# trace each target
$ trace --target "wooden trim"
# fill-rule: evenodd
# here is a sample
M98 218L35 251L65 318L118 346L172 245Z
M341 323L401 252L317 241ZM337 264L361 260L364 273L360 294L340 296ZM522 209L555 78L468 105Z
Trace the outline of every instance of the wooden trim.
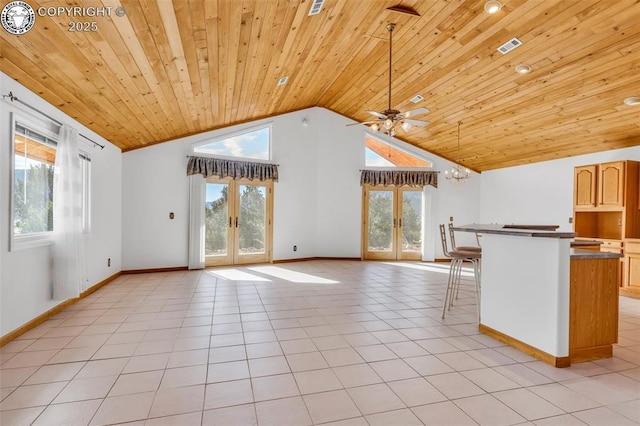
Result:
M546 363L558 368L565 368L571 365L571 357L556 357L527 344L487 326L483 324L479 324L478 329L480 332L494 338L515 348Z
M188 266L176 266L178 267L155 268L144 269L128 270L123 270L121 273L126 275L133 274L156 273L159 272L167 272L184 271L188 270Z
M607 358L611 358L613 355L613 345L609 344L609 345L598 346L594 347L571 350L570 353L570 357L571 363L576 363L585 362L598 359Z
M626 287L623 287L619 288L619 295L622 296L636 299L640 299L640 291Z
M62 311L73 304L91 294L115 279L120 276L121 272L118 272L96 284L90 287L79 295L79 297L70 299L64 301L16 329L8 333L0 338L0 348L18 337L34 328Z
M361 261L362 259L358 257L308 257L304 258L299 258L283 259L273 260L272 264L283 263L289 263L306 261L323 260L333 260L356 261Z

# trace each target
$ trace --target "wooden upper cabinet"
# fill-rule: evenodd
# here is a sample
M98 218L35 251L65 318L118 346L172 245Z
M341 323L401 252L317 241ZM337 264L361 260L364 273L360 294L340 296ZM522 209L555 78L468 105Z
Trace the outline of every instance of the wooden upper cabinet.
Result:
M580 166L575 168L574 193L574 208L577 210L606 210L624 207L625 173L625 161L617 161L603 164Z
M624 206L624 162L620 161L618 162L604 163L599 165L598 205L601 206L616 207L620 207Z
M596 207L597 169L597 165L579 166L575 168L574 205L576 209L587 209Z

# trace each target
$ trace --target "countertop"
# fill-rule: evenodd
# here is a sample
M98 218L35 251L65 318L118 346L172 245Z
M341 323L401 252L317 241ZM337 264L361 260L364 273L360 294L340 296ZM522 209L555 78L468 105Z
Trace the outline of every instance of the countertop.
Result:
M574 240L572 241L571 242L571 246L574 247L574 246L579 248L581 246L595 246L604 245L603 241L595 240Z
M605 252L586 250L575 249L571 249L570 259L574 260L577 259L599 259L622 258L623 256L622 254L616 253Z
M467 225L457 226L452 227L455 231L480 233L485 234L493 234L530 237L563 238L575 238L578 234L574 232L563 232L533 229L525 229L513 228L514 225L508 225L510 228L504 228L505 224L471 224Z

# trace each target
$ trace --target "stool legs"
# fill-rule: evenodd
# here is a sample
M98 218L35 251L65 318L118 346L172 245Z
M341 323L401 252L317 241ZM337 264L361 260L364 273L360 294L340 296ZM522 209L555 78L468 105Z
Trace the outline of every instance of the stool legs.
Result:
M480 322L480 259L474 258L453 257L451 261L449 275L443 304L442 317L444 320L446 310L450 308L453 304L453 298L457 299L459 290L463 265L465 261L471 262L473 269L475 290L476 292L476 300L478 312L478 319Z

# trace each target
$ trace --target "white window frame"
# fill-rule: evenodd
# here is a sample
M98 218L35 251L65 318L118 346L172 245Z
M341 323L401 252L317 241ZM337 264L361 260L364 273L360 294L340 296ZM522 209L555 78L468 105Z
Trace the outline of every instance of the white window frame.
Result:
M203 157L208 157L225 159L239 161L248 161L262 163L269 163L273 161L273 135L272 122L262 124L248 127L211 138L204 139L200 141L193 143L191 147L191 152L195 155ZM268 159L257 159L257 158L233 156L217 154L212 154L197 152L197 148L227 139L268 128L269 147L268 145Z
M59 128L56 124L39 120L34 117L12 112L10 122L11 131L10 148L10 197L9 213L8 217L9 221L9 251L16 251L46 246L53 244L53 231L39 232L31 233L23 235L16 235L14 232L15 196L15 154L16 122L22 126L50 139L57 143L58 135L55 131ZM81 159L83 166L83 214L82 233L86 235L90 233L91 218L91 159L87 152L81 151Z
M407 146L401 146L396 139L382 139L380 136L368 131L364 131L362 142L363 168L369 170L433 170L435 162L430 158L416 151L420 148L413 148L407 144ZM431 167L414 167L404 166L400 167L366 166L366 138L370 137L384 143L389 145L395 149L429 163Z

